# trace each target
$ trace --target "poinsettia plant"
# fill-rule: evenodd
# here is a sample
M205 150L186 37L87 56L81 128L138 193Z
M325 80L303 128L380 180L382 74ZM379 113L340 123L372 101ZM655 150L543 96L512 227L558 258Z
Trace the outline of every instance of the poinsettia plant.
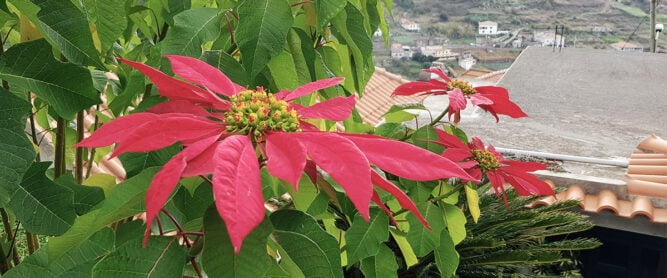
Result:
M489 181L500 194L504 180L526 194L552 194L527 172L543 167L508 161L476 139L471 144L457 126L461 112L469 101L494 115L526 116L500 87L475 87L449 78L438 70L428 70L442 78L402 85L394 94L448 94L450 107L429 125L412 131L401 122L387 122L388 128L365 125L354 107L374 70L371 35L379 28L388 42L387 12L391 13L391 1L292 1L285 0L185 1L124 1L124 6L105 1L10 1L12 5L0 5L5 34L0 42L0 108L2 112L0 152L9 154L0 160L0 214L6 236L0 246L0 273L4 277L56 277L73 276L116 277L120 272L145 277L339 277L362 274L367 277L414 276L422 264L433 261L440 276L453 276L459 263L456 247L466 235L466 213L478 220L477 190ZM453 122L439 122L448 114L455 117ZM55 156L37 152L52 147ZM25 255L16 251L26 241ZM459 143L439 128L459 137ZM26 232L17 234L16 223ZM23 133L28 122L29 137Z
M290 103L295 99L342 82L341 78L324 79L301 86L292 91L282 90L273 95L262 88L248 89L234 83L217 69L197 59L181 56L167 56L175 73L186 80L199 84L203 88L178 80L144 64L121 60L147 75L158 88L158 92L169 99L144 112L120 117L104 125L93 134L73 147L100 147L118 143L111 157L130 151L139 152L153 151L180 142L186 147L167 163L154 177L146 196L146 240L150 235L151 225L182 177L192 177L212 174L211 183L218 212L225 221L235 252L239 252L244 238L264 219L265 210L260 175L260 165L265 166L269 173L289 183L297 191L302 172L308 167L310 171L323 170L346 191L351 201L364 219L369 220L369 206L372 199L379 203L372 186L376 186L395 196L403 208L410 210L428 227L427 222L406 194L371 168L371 164L396 176L423 181L456 177L468 181L475 180L457 165L444 157L403 142L390 140L378 136L327 132L321 131L306 120L316 118L338 121L348 118L354 107L354 96L332 98L308 107Z

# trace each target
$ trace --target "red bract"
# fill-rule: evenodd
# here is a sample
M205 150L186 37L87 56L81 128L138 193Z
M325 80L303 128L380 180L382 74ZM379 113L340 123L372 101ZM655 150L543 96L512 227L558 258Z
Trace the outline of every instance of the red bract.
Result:
M539 179L535 175L528 173L534 171L547 169L545 164L533 162L524 162L507 160L490 145L486 148L482 142L478 137L473 137L472 142L465 144L457 137L441 130L437 130L439 139L438 144L448 148L441 154L453 161L460 162L462 167L467 168L468 173L476 179L481 179L485 175L499 197L501 192L507 205L507 201L504 191L504 183L506 182L513 186L519 195L526 196L533 195L537 196L546 195L554 195L552 188L545 182Z
M508 92L505 88L493 86L487 86L473 87L467 82L459 80L453 80L446 76L441 69L427 69L426 72L434 73L442 78L445 82L435 79L431 79L427 82L423 81L416 81L403 84L396 88L392 95L411 95L419 93L437 95L447 94L449 98L449 103L448 112L450 116L466 108L468 98L472 104L480 107L494 116L499 121L498 113L515 118L528 116L514 102L510 101Z
M395 196L401 206L411 211L428 227L427 223L409 198L398 188L375 172L370 166L374 165L395 175L416 180L429 180L454 177L470 180L474 179L452 161L409 144L371 135L360 135L319 131L316 127L301 120L312 118L339 121L348 118L354 107L354 96L333 98L308 107L290 103L295 99L342 82L343 78L332 78L309 83L292 91L284 90L271 95L262 89L250 90L235 84L215 68L199 60L180 56L167 56L175 73L184 79L203 87L175 79L147 65L122 59L126 63L147 75L158 88L158 92L171 100L159 104L145 112L121 117L102 126L90 137L80 142L76 147L99 147L117 143L113 156L129 151L151 151L179 142L186 147L171 159L155 176L148 190L146 200L146 214L147 226L144 245L150 233L150 226L181 178L212 174L212 184L217 210L225 222L235 251L239 252L243 240L265 217L260 174L260 161L265 162L269 173L291 184L296 191L304 169L313 170L313 163L332 177L345 191L362 216L368 221L370 202L373 198L375 185Z

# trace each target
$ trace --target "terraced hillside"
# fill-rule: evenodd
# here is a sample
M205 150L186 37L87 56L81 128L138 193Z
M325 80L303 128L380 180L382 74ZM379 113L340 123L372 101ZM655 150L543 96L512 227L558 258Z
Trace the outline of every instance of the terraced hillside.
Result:
M464 23L472 25L481 20L491 20L499 23L499 29L503 30L532 29L548 29L558 25L563 25L569 30L566 36L570 44L576 43L578 47L604 47L610 43L622 40L628 40L642 44L647 46L650 33L647 15L649 8L649 0L530 0L394 0L395 5L394 14L398 17L408 17L423 25L422 30L431 26L443 26L443 21ZM667 24L667 1L659 1L657 22ZM659 43L660 47L667 48L667 36L662 36ZM591 32L596 27L600 30L608 30L611 32Z

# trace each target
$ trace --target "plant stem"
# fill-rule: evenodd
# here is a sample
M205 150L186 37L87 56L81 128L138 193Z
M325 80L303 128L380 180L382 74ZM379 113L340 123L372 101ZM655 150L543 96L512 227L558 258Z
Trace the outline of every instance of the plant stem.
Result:
M27 231L25 231L26 238L29 254L33 254L38 248L39 250L39 243L37 238L36 235L34 235Z
M195 258L191 258L190 261L193 267L199 278L202 278L203 277L199 268L196 262Z
M57 119L56 134L55 150L54 167L55 172L54 173L54 177L57 178L61 176L61 175L65 173L65 139L65 134L66 130L65 126L67 122L66 120L59 116Z
M84 147L78 147L75 151L75 177L76 183L81 184L83 181L83 155ZM76 133L76 138L77 142L83 141L84 133L84 115L83 111L77 112Z
M448 107L437 117L430 122L429 125L432 126L436 125L449 111L449 107Z
M174 216L170 214L167 210L163 208L163 209L160 210L173 222L177 229L178 230L178 234L181 235L187 247L189 248L192 246L191 245L188 238L187 239L187 235L183 234L183 229L179 222L176 220Z
M85 177L87 178L90 176L95 156L96 148L92 148L90 152L86 173ZM95 113L94 122L92 126L90 128L90 133L94 132L94 131L97 127L99 119L97 113ZM99 111L100 105L98 104L95 111Z
M460 191L465 185L465 183L459 182L454 189L442 195L432 198L431 201L434 202L442 200L447 198L453 194Z
M10 265L9 261L8 261L3 248L1 244L0 245L0 274L4 274L6 272L10 269Z
M20 263L20 259L17 252L16 248L13 248L13 243L14 242L9 240L11 239L14 234L12 230L11 224L9 222L9 218L7 213L5 209L4 208L0 208L0 215L1 215L4 228L7 235L8 242L12 242L10 246L10 250L8 251L13 257L13 259L14 265L18 265ZM8 254L5 256L7 257L10 255Z

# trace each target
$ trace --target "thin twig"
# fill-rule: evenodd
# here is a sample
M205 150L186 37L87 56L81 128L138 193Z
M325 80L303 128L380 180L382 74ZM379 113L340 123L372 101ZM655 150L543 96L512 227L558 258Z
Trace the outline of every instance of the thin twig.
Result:
M189 248L192 246L191 245L188 238L187 239L187 235L183 234L184 231L181 225L180 224L166 209L162 208L161 211L162 212L173 222L176 227L178 231L178 233L183 239L187 247Z
M193 267L199 278L202 278L203 277L199 268L196 262L195 258L191 258L190 261Z
M67 121L63 118L59 116L57 119L56 134L54 168L55 168L54 177L57 178L61 176L61 175L65 173L65 139L65 134L66 130L65 126Z
M12 236L13 235L11 226L8 215L5 209L4 208L0 208L0 213L5 231L6 235L7 233L8 242L10 242L9 240ZM20 264L20 260L18 256L18 252L10 246L10 248L6 254L6 258L9 258L10 254L11 256L12 254L13 258L14 265L18 265L19 262Z
M227 14L224 15L226 20L230 36L230 41L231 45L234 45L235 43L235 38L233 32L233 28L230 20Z
M203 175L199 175L199 177L201 177L203 179L212 186L213 184L211 180L207 177Z
M16 224L16 228L14 230L13 234L8 234L10 233L7 234L12 236L12 237L10 245L9 253L11 253L13 257L14 265L18 265L20 263L20 259L18 255L17 248L15 248L16 238L18 233L18 229L20 224L20 222L17 222ZM11 232L11 228L9 231ZM9 256L9 255L10 254L6 255Z
M291 4L291 7L293 7L304 4L311 3L313 2L311 1L301 1L303 2L294 3L296 4Z
M85 177L87 178L90 176L95 156L96 148L92 148L90 152L90 154L89 158ZM96 129L98 124L99 118L96 112L95 114L94 121L93 125L89 128L91 135ZM95 111L99 111L100 105L98 104Z
M84 147L78 147L75 151L75 177L76 183L81 184L83 181L83 157ZM76 138L77 142L82 141L84 136L84 116L83 111L77 112L76 127Z

